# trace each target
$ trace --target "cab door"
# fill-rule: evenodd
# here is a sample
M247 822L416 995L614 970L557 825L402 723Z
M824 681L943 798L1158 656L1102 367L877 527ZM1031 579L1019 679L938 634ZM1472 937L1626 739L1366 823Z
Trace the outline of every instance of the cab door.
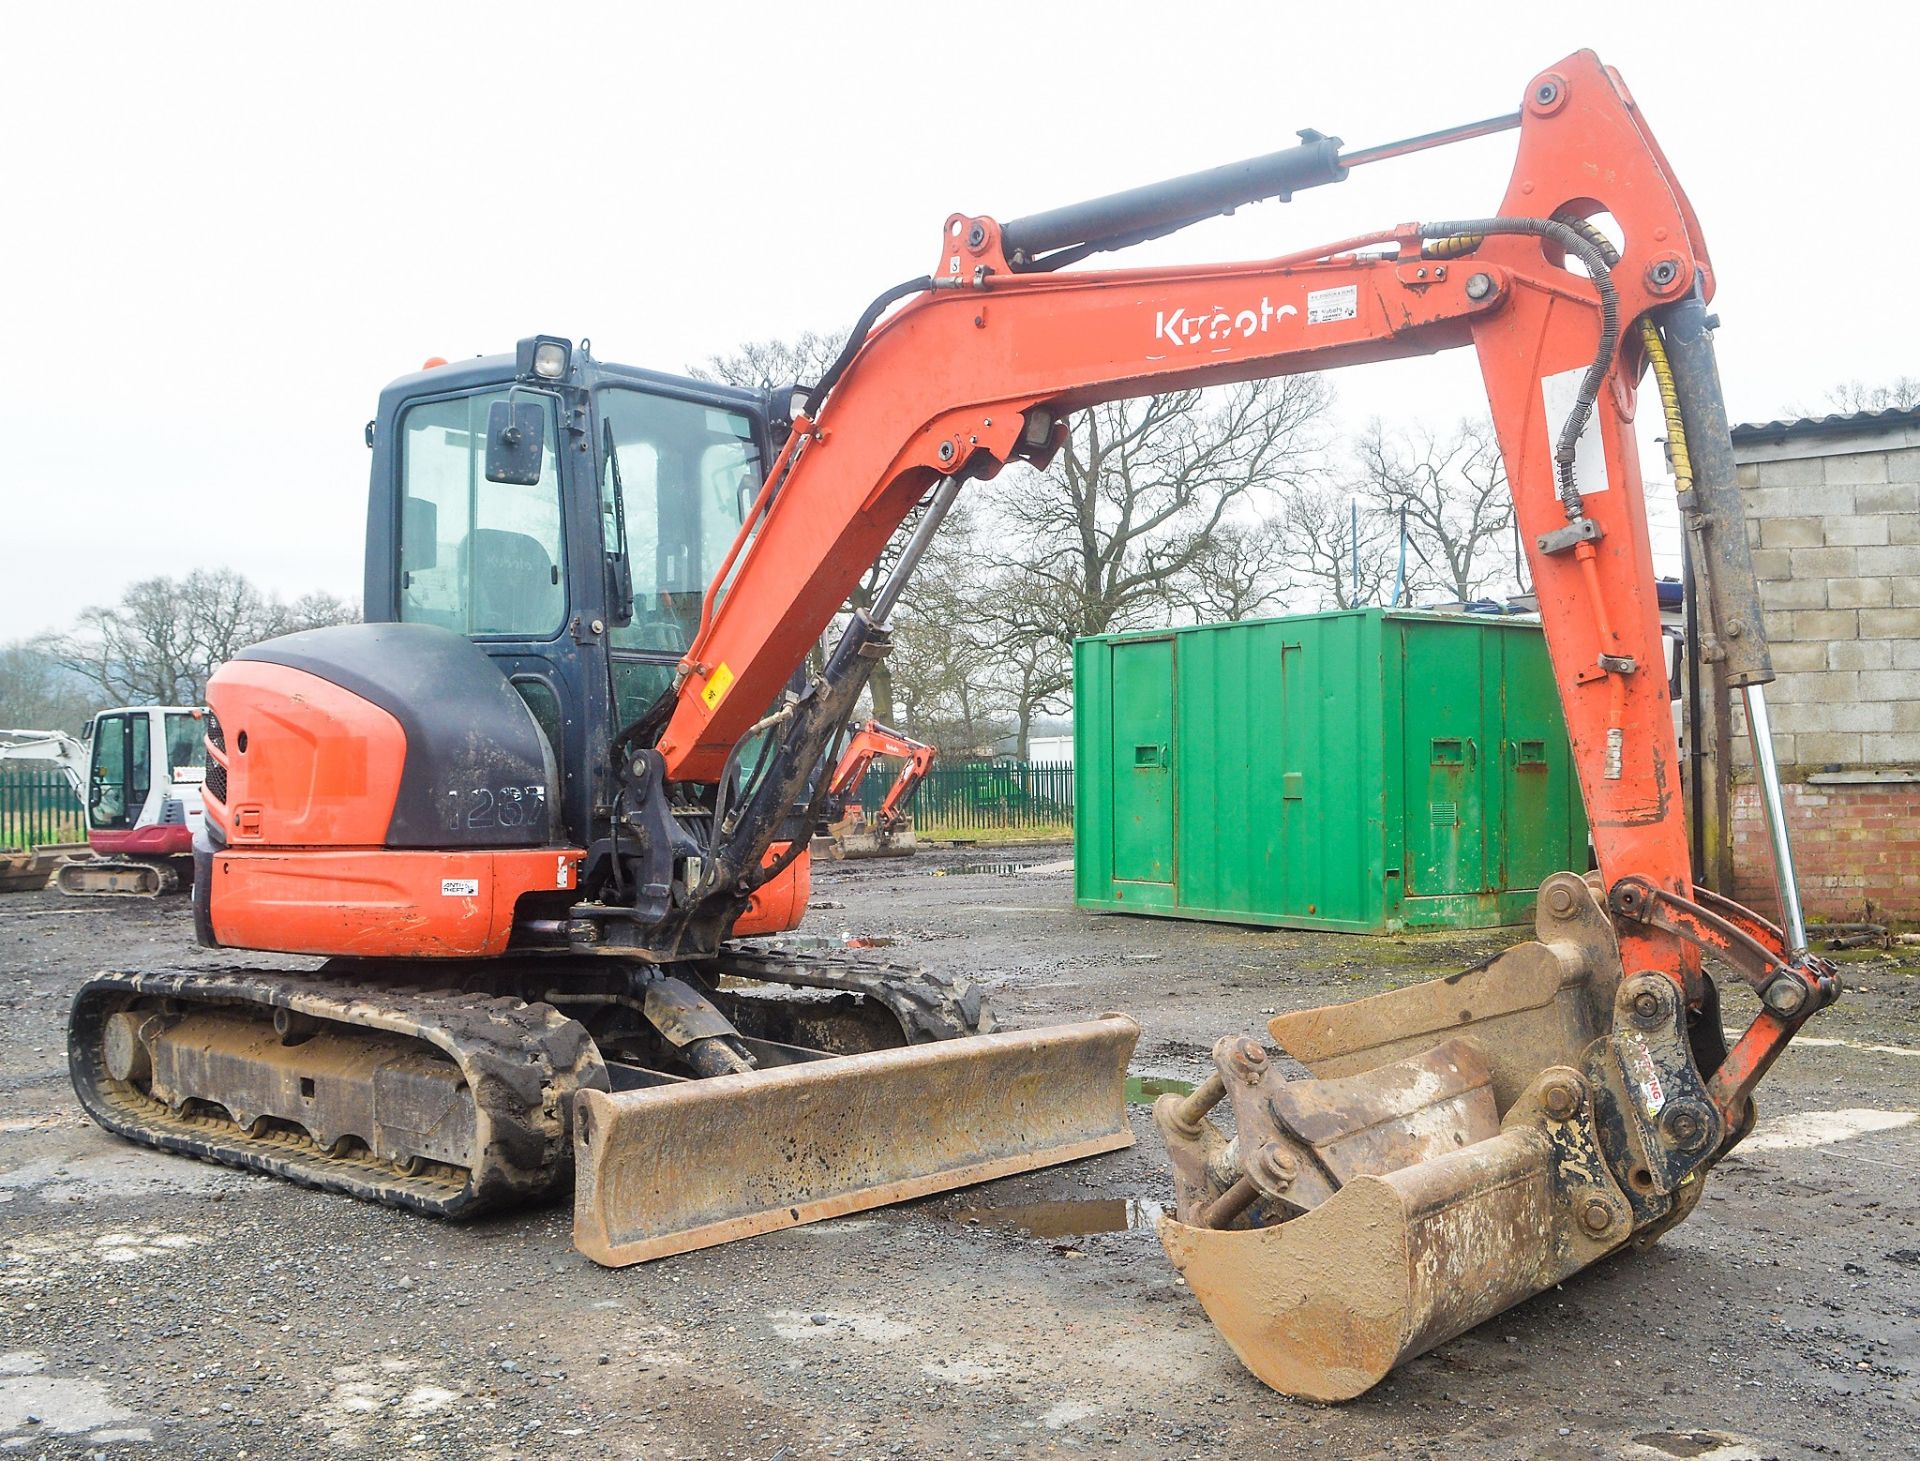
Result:
M557 784L539 787L489 786L475 803L460 810L468 825L524 827L540 835L566 828L586 837L591 762L582 692L582 642L591 638L586 616L578 612L580 557L597 567L597 554L572 549L591 534L591 507L570 503L563 480L574 453L565 451L560 397L551 391L525 390L513 396L517 404L536 403L545 414L541 475L535 484L489 482L485 472L489 410L509 396L508 386L500 383L465 393L407 402L397 419L398 520L397 619L437 625L473 639L521 695L552 750Z
M126 830L136 826L152 789L152 757L147 715L139 712L108 712L97 717L93 726L87 804L87 825L94 830Z

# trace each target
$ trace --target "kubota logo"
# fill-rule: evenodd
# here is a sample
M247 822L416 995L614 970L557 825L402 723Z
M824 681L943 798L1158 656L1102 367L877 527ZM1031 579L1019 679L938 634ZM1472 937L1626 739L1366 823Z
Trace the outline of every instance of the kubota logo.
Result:
M1156 311L1154 338L1180 347L1250 338L1267 331L1273 323L1290 315L1299 315L1294 305L1273 306L1268 298L1263 296L1257 309L1250 307L1233 312L1219 306L1190 315L1186 310Z

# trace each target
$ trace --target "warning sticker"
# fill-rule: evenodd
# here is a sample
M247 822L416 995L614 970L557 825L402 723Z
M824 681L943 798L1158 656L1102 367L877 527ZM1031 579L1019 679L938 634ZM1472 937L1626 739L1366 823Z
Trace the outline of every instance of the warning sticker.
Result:
M479 879L442 879L441 890L443 896L454 897L474 897L479 895Z
M1310 292L1307 297L1307 323L1311 325L1348 320L1357 317L1357 285L1347 285Z
M1598 424L1598 409L1588 417L1576 444L1574 468L1574 483L1582 497L1608 490L1609 486L1604 446ZM1541 379L1541 385L1550 442L1557 444L1562 430L1577 402L1586 367L1577 368Z
M716 709L726 695L736 677L734 673L726 663L722 662L710 674L701 693L701 698L709 711Z
M1653 1059L1645 1044L1636 1036L1628 1034L1621 1039L1620 1046L1623 1064L1637 1089L1643 1110L1650 1119L1658 1116L1666 1103L1665 1093Z

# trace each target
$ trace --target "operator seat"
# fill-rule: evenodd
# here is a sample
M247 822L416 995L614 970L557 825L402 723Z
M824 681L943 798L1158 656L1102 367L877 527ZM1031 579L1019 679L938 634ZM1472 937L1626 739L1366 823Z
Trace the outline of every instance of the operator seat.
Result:
M461 574L471 586L472 620L469 633L507 633L543 637L559 629L564 598L553 561L541 543L530 535L506 530L475 528L461 541Z

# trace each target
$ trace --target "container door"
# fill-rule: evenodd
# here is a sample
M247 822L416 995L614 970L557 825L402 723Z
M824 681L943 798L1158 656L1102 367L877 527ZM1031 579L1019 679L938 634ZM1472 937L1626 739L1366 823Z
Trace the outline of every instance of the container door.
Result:
M1174 641L1170 639L1116 642L1112 653L1113 879L1120 881L1171 884L1174 870L1173 738L1174 734Z
M1543 641L1538 637L1512 633L1499 636L1506 642L1502 695L1506 746L1502 760L1504 825L1501 840L1503 887L1524 890L1536 886L1552 873L1564 869L1585 871L1584 847L1574 847L1580 818L1575 811L1568 739Z
M1450 625L1403 624L1404 658L1406 865L1408 894L1418 896L1479 893L1490 888L1486 794L1487 761L1499 753L1497 720L1489 742L1483 691L1486 679L1480 656L1482 633Z

